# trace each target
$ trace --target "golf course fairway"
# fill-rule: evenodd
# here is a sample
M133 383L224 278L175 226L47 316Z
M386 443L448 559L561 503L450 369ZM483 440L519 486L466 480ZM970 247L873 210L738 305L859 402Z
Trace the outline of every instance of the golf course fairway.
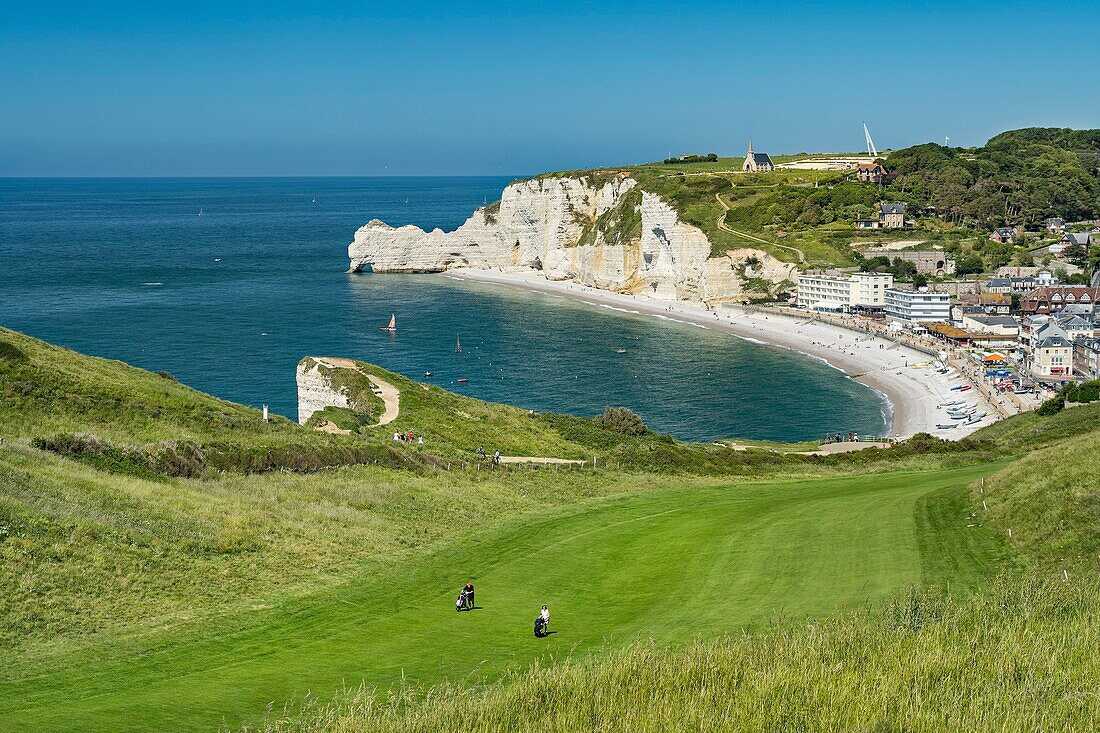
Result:
M259 720L269 705L278 708L311 692L325 700L340 688L366 682L384 689L398 681L493 679L508 667L526 666L540 657L578 655L647 638L673 644L731 632L776 620L820 617L858 608L911 586L935 583L963 591L990 577L1001 547L991 533L967 520L966 484L1000 467L985 465L957 469L820 480L694 486L601 499L469 532L445 545L372 562L340 586L256 610L246 617L211 621L201 629L173 630L86 654L70 654L47 671L21 672L18 663L0 676L0 730L217 730ZM454 597L468 578L476 583L478 609L457 614ZM534 639L531 624L543 602L551 609L550 638Z

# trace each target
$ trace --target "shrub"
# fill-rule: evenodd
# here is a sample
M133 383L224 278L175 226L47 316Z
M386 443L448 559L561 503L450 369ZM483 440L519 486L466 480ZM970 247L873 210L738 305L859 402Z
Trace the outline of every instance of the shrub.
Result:
M28 358L24 352L16 345L6 341L0 341L0 361L14 362L25 362Z
M1064 409L1066 400L1065 395L1060 393L1056 396L1046 401L1036 410L1036 414L1042 416L1048 416L1053 415Z
M606 407L602 415L595 417L595 422L602 427L625 435L634 436L646 435L652 432L637 414L625 407Z
M1063 389L1062 393L1066 401L1080 403L1086 403L1100 400L1100 379L1091 381L1068 385Z

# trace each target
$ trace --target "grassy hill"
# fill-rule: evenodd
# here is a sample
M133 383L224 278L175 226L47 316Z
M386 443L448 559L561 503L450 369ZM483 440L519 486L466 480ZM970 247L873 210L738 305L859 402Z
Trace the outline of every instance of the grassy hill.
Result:
M1088 482L1100 434L1094 406L1004 421L962 445L918 438L898 448L826 459L761 448L745 452L681 443L654 434L629 435L593 420L530 413L457 395L378 371L402 391L399 423L337 437L281 420L265 423L251 410L204 395L167 378L1 331L0 347L0 647L9 661L0 672L0 729L111 730L236 728L268 721L281 729L430 729L461 717L473 729L572 729L631 722L653 731L702 683L715 693L687 707L702 721L754 721L765 727L850 727L847 715L908 728L956 701L1014 716L1045 691L1031 674L1041 651L1084 659L1080 646L1091 643L1089 586L1077 585L1097 537ZM600 468L480 467L468 458L472 446L485 438L523 453L609 456ZM947 694L969 661L994 659L979 641L1021 657L1017 687L994 687L994 666L962 697ZM146 458L184 441L219 457L183 473ZM468 578L478 584L480 609L462 615L451 610L458 586ZM1065 704L1023 720L1079 722L1090 708ZM551 604L553 637L537 642L528 627L540 603ZM1032 592L1020 572L1057 577L1068 566L1074 582ZM363 681L367 690L297 715L296 702L311 694L315 704ZM1057 684L1087 683L1094 669L1083 661L1066 667ZM428 434L425 448L392 445L393 428ZM913 680L927 680L927 712L905 700ZM1030 592L1046 600L1026 619L1004 599L1032 602ZM108 448L73 451L58 435L79 436ZM282 457L268 465L224 458L244 454ZM1076 634L1053 636L1057 612ZM300 463L300 455L325 457L324 464ZM591 717L604 702L608 718ZM871 691L858 679L880 679Z

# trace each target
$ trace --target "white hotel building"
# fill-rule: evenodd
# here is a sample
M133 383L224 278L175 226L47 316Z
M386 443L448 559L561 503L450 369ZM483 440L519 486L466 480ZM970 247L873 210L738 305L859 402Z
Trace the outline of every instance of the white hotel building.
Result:
M887 319L909 323L932 322L951 323L950 295L946 293L932 292L923 287L915 291L890 288L885 292L885 309Z
M885 307L885 294L893 282L893 275L861 272L848 275L807 274L798 276L796 288L796 300L798 307L820 311L881 310Z

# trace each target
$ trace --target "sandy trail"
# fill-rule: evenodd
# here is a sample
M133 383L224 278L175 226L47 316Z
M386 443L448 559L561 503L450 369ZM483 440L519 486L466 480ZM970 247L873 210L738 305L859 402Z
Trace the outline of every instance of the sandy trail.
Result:
M577 459L568 459L548 457L522 456L502 456L498 459L501 464L535 463L542 464L555 464L584 465L586 461Z
M384 412L376 426L386 425L396 420L399 415L400 403L400 393L398 389L388 382L363 370L359 364L351 359L339 357L324 357L317 360L328 367L353 369L366 376L374 388L374 393L384 401Z

